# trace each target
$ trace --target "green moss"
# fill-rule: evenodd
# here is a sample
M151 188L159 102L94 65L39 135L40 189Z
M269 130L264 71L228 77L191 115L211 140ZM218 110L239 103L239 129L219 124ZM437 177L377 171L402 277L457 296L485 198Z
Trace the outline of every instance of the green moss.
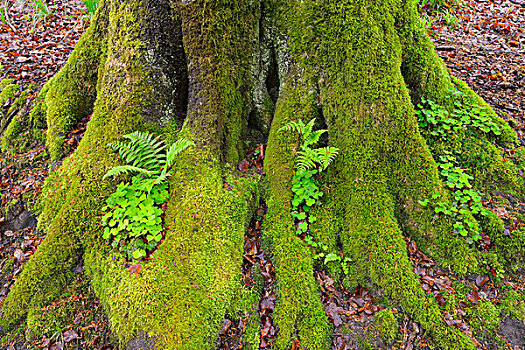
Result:
M1 80L0 81L0 92L4 92L2 91L8 86L13 84L11 83L15 80L10 78L5 78Z
M469 324L475 336L489 336L495 332L499 328L499 324L501 320L499 310L489 301L481 301L480 303L472 307L467 309L467 314L470 318Z
M504 224L503 220L498 217L494 212L490 211L485 211L484 215L480 215L478 219L482 229L489 237L495 237L503 235L504 231Z
M505 296L502 300L501 307L502 312L506 315L508 315L519 320L525 320L525 295L521 292L514 290L510 289L506 291Z
M332 1L323 2L303 1L291 11L291 45L294 57L302 69L302 79L318 82L319 100L329 131L330 145L340 148L340 154L328 172L325 182L326 191L323 201L328 208L318 214L319 226L313 226L320 238L330 243L340 242L345 256L352 258L351 270L358 280L367 280L380 286L387 295L399 303L431 334L436 345L448 349L474 349L472 342L460 332L445 325L436 302L424 294L408 260L403 231L418 242L418 246L441 263L461 273L474 270L477 265L475 254L464 240L453 233L452 223L443 217L436 221L433 209L418 205L418 201L437 191L447 198L438 174L436 165L425 141L420 135L401 66L407 56L419 54L409 50L421 50L420 57L431 51L431 44L419 23L419 18L412 1L407 8L405 2L373 3L368 2ZM445 92L452 84L442 64L436 58L412 69L415 75L421 75L423 70L429 69L429 73L418 84L438 95ZM405 29L399 29L402 23L419 28L419 38L409 45L403 45ZM267 172L271 186L275 179L269 166ZM292 110L296 119L310 117ZM284 161L274 167L282 174ZM279 199L288 193L281 186ZM276 205L281 209L287 201L283 200ZM335 226L331 233L326 231L326 226ZM287 231L280 226L279 235ZM293 82L293 88L298 89L299 83ZM270 133L269 150L271 142L275 142ZM278 105L275 122L280 114ZM333 239L332 234L338 234L338 240ZM294 251L293 257L302 254ZM289 152L285 147L280 152Z
M12 345L14 341L24 342L25 340L25 334L24 334L26 327L25 323L21 323L21 324L10 332L8 332L0 338L0 347L5 348L7 348Z
M47 113L47 105L45 102L45 98L50 84L46 84L42 89L39 94L29 114L29 121L30 125L34 128L42 129L46 129L47 127L46 117Z
M20 85L16 84L5 84L5 85L0 91L0 104L4 104L9 98L14 98L16 92L20 90ZM5 79L1 81L3 82L2 83L9 81L9 79Z
M210 128L191 123L190 127L197 140L215 154L223 154L223 159L230 164L237 164L243 151L240 137L245 131L245 121L248 116L249 98L244 91L251 91L252 73L250 69L253 58L252 54L256 40L256 32L261 10L259 2L247 0L233 2L221 1L213 3L203 0L199 0L180 6L184 35L184 46L189 62L189 76L194 78L196 83L200 88L194 108L190 105L188 120L194 120L206 115L206 125L214 126Z
M6 129L3 136L2 135L1 146L2 152L6 152L9 149L13 149L10 147L11 141L12 143L14 139L19 136L19 135L23 129L22 125L17 117L14 117L9 124Z
M12 258L4 262L2 268L2 272L7 275L13 272L15 260L16 259Z
M373 350L374 348L373 346L368 340L361 336L357 336L355 341L358 346L359 349L362 350Z
M260 347L260 319L257 313L251 315L246 326L243 337L244 348L248 350L258 350Z
M313 277L313 255L309 248L296 235L290 211L292 198L291 181L293 176L294 162L293 156L297 147L298 136L291 133L280 133L276 131L291 120L301 117L306 120L310 119L316 110L315 96L307 83L293 74L287 82L286 89L282 91L270 133L265 159L265 166L268 187L267 200L268 210L264 224L263 237L270 240L269 252L276 271L278 298L273 318L279 330L279 335L274 349L289 349L293 341L299 338L302 346L312 350L325 349L329 346L331 329L325 312L319 298L318 286Z
M108 17L107 10L108 6L101 4L100 9L92 19L89 27L76 45L67 62L46 86L47 92L45 99L48 130L47 135L47 143L53 160L59 159L63 151L63 143L65 135L75 126L78 121L92 113L94 104L97 94L96 88L99 66L104 63L107 47L107 39Z
M450 106L450 102L446 99L449 89L453 88L450 76L443 62L438 56L423 24L419 19L418 6L418 1L405 0L400 2L400 8L395 19L395 23L402 48L402 53L401 72L409 90L413 103L420 103L421 97L425 97L439 104Z
M497 254L505 259L511 269L514 270L522 267L525 262L525 229L519 229L509 233L508 235L504 233L492 236L491 238L494 243Z
M9 99L15 99L15 94L20 90L20 86L16 84L7 84L4 88L0 90L0 105L4 105ZM12 117L12 115L16 108L16 102L12 103L6 115L4 116L2 112L0 112L0 131L5 130L7 123L11 120L5 117ZM1 81L9 80L5 79ZM16 101L20 99L16 99Z
M254 350L259 349L260 341L260 331L259 302L261 298L264 281L259 269L259 266L253 266L252 271L255 284L250 288L244 286L244 284L239 283L237 291L233 293L232 299L228 308L227 314L232 316L233 319L240 317L247 317L246 325L242 337L243 349Z
M452 77L452 79L457 88L462 92L467 104L478 106L485 108L489 112L489 117L501 127L502 134L496 139L501 143L511 147L517 145L518 141L516 132L502 119L498 116L490 106L478 95L470 89L466 83L459 79Z
M45 307L32 309L27 318L25 336L26 340L31 344L35 343L43 337L59 340L65 330L72 329L77 331L81 329L81 339L87 344L93 344L97 338L101 341L100 337L109 338L109 334L107 334L107 320L98 303L92 290L89 286L89 281L82 275L77 275L73 282L66 287L60 298L51 304ZM74 341L73 344L63 344L68 348L74 348ZM92 327L95 323L98 327Z
M27 123L27 115L21 112L20 111L27 101L29 94L27 90L21 92L11 104L6 116L8 118L3 118L0 123L0 130L5 129L1 139L1 148L2 152L6 152L8 150L12 150L17 149L23 152L23 143L28 143L27 137L21 135ZM5 125L7 121L9 124ZM10 97L14 98L14 95Z
M233 312L245 309L254 301L254 294L247 290L244 297L239 298L240 271L239 267L242 263L245 226L250 219L254 201L254 182L248 179L239 181L229 175L224 180L234 188L230 190L223 189L222 172L216 161L210 161L209 155L190 149L177 164L176 171L170 183L171 198L165 220L169 228L164 242L153 255L151 262L139 276L132 275L123 267L120 256L114 262L110 254L91 250L85 258L93 279L92 283L106 308L111 322L122 343L126 342L142 330L155 339L158 347L183 349L210 348L215 342L225 313L229 308Z
M108 74L102 74L97 88L104 98L99 99L87 131L75 153L65 161L59 169L51 173L44 184L40 200L39 209L42 213L39 221L39 228L48 234L27 264L5 301L3 308L5 324L13 325L35 308L42 307L58 297L71 279L73 267L77 265L84 249L96 242L101 227L100 222L101 209L104 201L114 186L101 178L116 162L116 158L106 145L110 142L134 130L147 128L148 123L144 123L143 112L148 110L146 101L141 100L141 96L146 96L152 93L149 88L141 55L136 51L139 44L133 31L141 27L129 14L112 22L112 43L108 52L108 59L104 67ZM126 81L138 82L128 89L115 89L115 86L124 86ZM114 64L119 60L129 62L126 66ZM129 12L121 8L122 13ZM50 90L45 99L49 98Z
M376 323L376 327L379 333L381 338L384 342L388 344L392 344L392 343L398 334L399 330L398 323L391 309L385 309L380 311L374 315L374 319Z
M144 125L144 120L158 121L148 113L157 91L152 91L143 42L138 40L146 2L124 4L113 6L110 14L107 59L99 72L98 97L88 129L76 152L64 161L61 168L50 175L44 186L40 207L42 212L38 225L49 234L27 266L31 272L35 266L43 266L42 271L34 276L23 273L10 294L4 308L10 324L56 297L68 279L68 272L83 251L86 272L109 317L113 330L123 345L140 335L150 336L161 348L209 348L215 344L221 321L228 309L240 310L255 300L250 291L241 300L233 300L239 289L245 227L251 215L256 196L256 178L239 178L222 167L219 155L209 151L204 140L192 132L194 118L207 119L206 108L189 116L184 131L185 136L198 142L198 149L188 151L174 167L174 174L170 182L171 200L165 217L166 239L139 273L133 274L123 266L123 257L117 252L111 251L101 239L100 210L113 185L100 179L116 162L116 158L106 144L135 129L160 129L157 122ZM218 102L237 109L230 110L232 121L242 118L240 95L233 89ZM231 138L231 146L238 149L235 138ZM210 109L217 105L217 100L211 100ZM48 295L44 301L35 295ZM222 71L219 76L228 77L227 72ZM58 265L53 254L64 264ZM46 102L52 92L50 87ZM48 118L51 107L48 102Z
M144 1L113 3L108 18L108 36L101 34L101 52L89 42L97 27L79 45L78 53L49 85L45 106L35 111L35 121L47 110L49 145L54 158L60 157L63 136L79 117L91 112L94 90L84 100L74 82L97 83L97 99L89 126L78 150L50 175L42 192L40 226L48 235L24 270L4 303L5 322L11 325L28 314L34 323L40 310L63 293L62 287L72 280L72 269L83 256L86 270L123 347L140 334L153 338L158 348L203 349L214 347L224 314L248 311L255 301L258 293L239 287L245 229L257 195L257 178L242 178L230 170L242 155L241 138L248 109L251 54L260 13L259 1L196 1L173 5L181 11L191 78L200 91L194 96L182 134L198 143L196 148L185 152L176 165L170 183L171 198L165 218L166 238L147 264L134 273L125 267L122 256L109 248L101 238L101 207L115 184L100 179L117 161L106 144L135 129L160 129L157 117L148 113L158 94L150 85L151 75L145 56L146 46L140 39L146 5ZM290 76L278 102L265 160L268 211L263 234L276 270L278 301L273 317L280 333L274 348L287 350L296 338L310 350L329 348L332 329L319 297L319 287L313 277L313 253L296 235L290 213L291 188L298 136L276 131L290 120L313 118L321 110L329 129L330 143L342 152L322 183L326 191L323 205L317 209L319 220L311 229L316 238L352 258L352 281L379 285L390 299L401 304L430 334L436 346L445 349L474 349L474 344L458 330L446 326L435 300L425 295L409 261L403 232L418 241L419 246L443 264L461 273L474 270L478 262L471 248L453 233L451 222L434 218L434 211L417 204L436 190L447 198L427 144L419 132L411 102L419 93L444 99L445 90L452 84L441 62L436 57L420 24L413 2L315 1L287 2L292 55ZM247 343L257 346L256 316L246 335ZM405 88L405 79L411 75L410 89ZM91 59L88 71L78 72ZM384 332L391 334L391 322Z
M478 135L468 135L462 141L459 149L460 155L458 159L464 166L469 168L471 175L474 177L473 186L478 190L485 193L491 193L495 191L504 191L509 194L514 195L522 195L525 190L525 186L523 178L518 175L518 167L510 161L503 159L503 150L499 149L487 139Z

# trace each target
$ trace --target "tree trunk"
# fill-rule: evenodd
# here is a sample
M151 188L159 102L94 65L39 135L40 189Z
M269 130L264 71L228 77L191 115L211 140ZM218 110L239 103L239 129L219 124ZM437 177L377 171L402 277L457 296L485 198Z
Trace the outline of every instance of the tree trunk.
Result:
M454 231L452 219L435 215L434 208L419 203L437 191L448 203L450 196L444 186L434 159L445 146L436 143L431 151L419 128L413 109L424 98L452 109L449 89L461 90L466 104L489 107L463 83L450 77L420 21L415 1L307 0L243 0L233 1L103 0L89 27L65 65L46 86L47 143L53 160L63 159L63 138L81 118L93 114L78 149L47 179L40 200L39 228L48 234L6 298L2 312L7 326L38 314L40 308L56 299L81 261L123 347L140 338L153 342L158 349L213 349L225 314L254 309L259 291L243 286L240 279L245 230L261 195L269 207L262 231L276 269L278 299L273 318L279 330L274 349L289 349L296 338L307 350L328 349L333 329L319 298L319 287L313 276L315 261L312 249L296 235L291 209L291 186L299 135L278 130L289 121L315 118L328 129L328 143L341 151L321 182L326 191L321 204L313 209L318 221L309 228L315 239L351 258L350 274L344 278L347 285L360 284L382 292L411 315L428 333L436 346L443 349L475 349L473 342L457 329L447 326L434 298L426 296L408 258L404 235L414 239L423 251L457 274L475 273L486 256ZM138 128L172 138L180 125L182 135L197 144L184 152L174 165L170 182L170 199L164 221L167 237L138 274L131 274L124 266L124 257L102 240L102 206L117 184L101 177L118 162L107 144ZM507 175L500 175L501 156L489 160L494 166L485 172L473 167L477 189L523 187L511 165L505 168ZM235 169L243 156L244 141L266 141L265 177L244 175ZM504 130L499 137L476 140L497 153L496 145L515 142L517 136L491 109L488 116ZM341 271L333 269L334 278L342 277ZM476 136L463 134L459 136L465 140Z

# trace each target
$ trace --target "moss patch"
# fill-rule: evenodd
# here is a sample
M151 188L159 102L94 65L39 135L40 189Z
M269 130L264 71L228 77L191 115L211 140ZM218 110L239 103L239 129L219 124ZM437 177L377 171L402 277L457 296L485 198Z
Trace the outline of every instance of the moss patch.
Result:
M375 314L374 318L376 322L376 327L379 333L381 338L384 342L388 344L392 344L392 343L398 334L399 330L398 322L393 313L391 309L384 309Z
M58 160L62 155L64 136L75 126L78 121L92 113L95 100L97 95L96 87L100 64L104 64L107 47L108 10L109 6L105 4L100 4L100 8L93 17L89 27L76 45L66 64L47 84L48 91L45 96L48 131L46 137L52 160Z
M290 77L277 105L277 109L271 129L265 161L268 189L268 196L267 200L268 210L264 224L263 237L269 239L271 243L270 250L276 273L278 292L278 299L274 313L274 321L279 328L279 335L275 345L275 349L289 349L294 340L300 339L301 345L311 349L325 349L329 346L331 327L319 298L318 286L313 277L313 255L309 248L296 235L291 214L291 201L292 197L291 184L294 166L293 154L297 146L298 136L291 133L280 133L276 131L291 120L301 117L308 121L316 109L315 96L307 83L301 80L298 75Z

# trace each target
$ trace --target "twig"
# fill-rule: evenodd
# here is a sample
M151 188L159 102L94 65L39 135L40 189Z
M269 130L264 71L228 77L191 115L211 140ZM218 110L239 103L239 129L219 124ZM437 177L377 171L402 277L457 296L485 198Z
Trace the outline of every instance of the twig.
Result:
M15 32L17 32L16 28L13 26L10 20L8 10L8 0L5 0L4 11L5 15L5 19L8 26Z

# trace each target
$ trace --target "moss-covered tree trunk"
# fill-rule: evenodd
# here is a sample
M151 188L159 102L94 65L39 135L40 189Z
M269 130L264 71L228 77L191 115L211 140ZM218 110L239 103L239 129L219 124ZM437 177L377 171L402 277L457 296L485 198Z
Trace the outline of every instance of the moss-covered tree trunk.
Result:
M436 346L445 349L471 349L474 343L457 329L447 326L435 300L425 294L409 260L404 235L409 236L442 265L462 274L476 272L482 255L454 230L452 219L436 215L433 207L420 204L435 193L450 201L431 151L420 131L413 107L424 98L451 109L450 89L461 90L466 104L487 107L463 82L451 79L422 26L414 0L369 1L353 0L182 0L104 0L66 66L46 85L44 105L48 124L47 140L51 156L62 165L48 177L40 201L39 227L48 235L25 267L1 309L5 327L27 318L29 324L40 308L56 299L81 261L123 347L140 339L160 349L213 349L225 314L252 308L258 292L242 285L240 274L243 256L244 230L261 195L269 208L263 230L276 270L278 300L273 319L279 330L274 349L289 349L294 339L310 350L329 348L332 329L322 305L313 272L315 262L313 250L296 235L291 209L291 186L299 135L277 130L290 121L315 118L328 129L328 143L341 151L321 182L325 192L321 205L313 208L318 221L309 228L315 239L351 258L350 271L344 283L378 287L425 328ZM165 218L166 238L138 274L127 270L123 256L102 240L102 206L117 183L101 178L119 160L107 144L136 129L157 133L170 140L181 125L180 134L196 142L175 163L170 180L170 198ZM266 141L265 177L240 173L235 167L243 157L245 141ZM75 153L63 160L63 138L78 120L92 113L86 134ZM501 176L496 165L488 171L479 171L478 188L523 186L511 175ZM486 148L516 140L512 130L490 110L489 117L503 129L500 137L480 140ZM436 142L434 156L444 148ZM503 163L496 155L491 164Z

